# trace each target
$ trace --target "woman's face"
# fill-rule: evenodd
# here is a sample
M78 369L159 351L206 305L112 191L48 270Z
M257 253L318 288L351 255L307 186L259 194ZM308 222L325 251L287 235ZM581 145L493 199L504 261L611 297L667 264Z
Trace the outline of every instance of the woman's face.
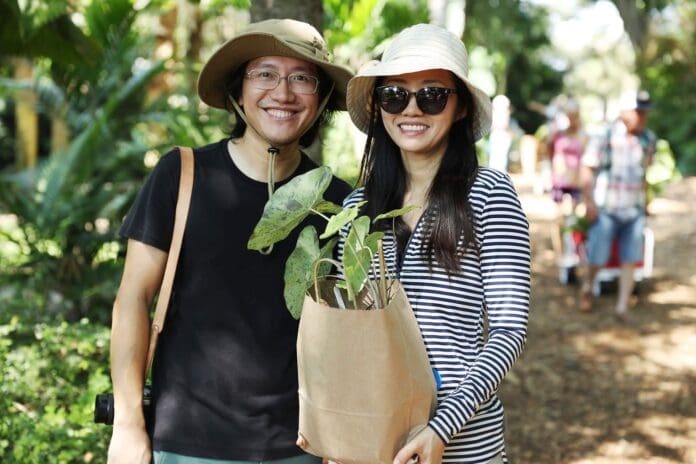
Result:
M427 114L418 106L415 95L409 95L408 105L399 113L391 114L380 107L381 117L386 131L401 151L402 156L413 157L441 157L446 150L449 132L454 122L466 115L466 108L459 108L457 95L453 93L444 97L447 101L443 111L437 114ZM381 86L397 86L414 93L425 87L435 87L451 89L455 89L455 77L448 71L437 69L386 77Z

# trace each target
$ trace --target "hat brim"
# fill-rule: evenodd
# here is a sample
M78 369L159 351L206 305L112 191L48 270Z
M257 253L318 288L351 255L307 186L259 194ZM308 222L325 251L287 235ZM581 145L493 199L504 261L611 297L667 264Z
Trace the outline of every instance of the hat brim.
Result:
M387 62L376 62L371 66L361 69L358 74L349 81L347 91L347 105L349 114L354 124L364 133L368 132L370 121L373 91L377 78L393 76L429 70L442 69L452 72L458 79L462 81L472 95L474 109L469 109L469 115L472 119L473 134L476 141L489 133L491 125L491 101L489 96L482 90L473 84L453 66L449 66L441 60L434 58L430 60L423 60L399 59Z
M203 67L198 80L198 94L202 101L211 106L222 109L226 109L226 91L225 87L232 73L241 65L250 60L264 56L281 56L295 58L310 62L316 65L333 80L338 110L346 110L346 94L347 84L352 76L352 72L343 66L332 64L318 58L295 49L278 39L273 34L255 32L240 35L226 42L213 54Z

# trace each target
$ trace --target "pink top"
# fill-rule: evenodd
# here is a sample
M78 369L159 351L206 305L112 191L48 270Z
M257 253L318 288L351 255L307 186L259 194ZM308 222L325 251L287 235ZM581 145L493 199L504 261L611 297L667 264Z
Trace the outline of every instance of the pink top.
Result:
M551 160L552 164L552 186L558 188L579 189L581 160L585 144L585 138L581 133L575 134L559 133L552 142L551 148L552 156Z

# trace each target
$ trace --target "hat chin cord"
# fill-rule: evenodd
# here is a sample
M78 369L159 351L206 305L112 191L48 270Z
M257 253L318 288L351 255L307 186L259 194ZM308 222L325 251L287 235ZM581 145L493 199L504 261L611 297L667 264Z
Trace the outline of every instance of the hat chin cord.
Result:
M230 95L227 96L235 109L239 117L245 122L247 127L252 129L261 139L269 145L267 152L270 157L268 165L267 176L268 198L270 199L275 190L275 164L276 158L280 151L272 142L265 137L255 128L248 122L244 112L235 99ZM332 82L331 88L320 104L313 119L306 129L300 136L304 135L318 120L327 104L336 84ZM273 249L273 245L258 251L264 255L269 255Z

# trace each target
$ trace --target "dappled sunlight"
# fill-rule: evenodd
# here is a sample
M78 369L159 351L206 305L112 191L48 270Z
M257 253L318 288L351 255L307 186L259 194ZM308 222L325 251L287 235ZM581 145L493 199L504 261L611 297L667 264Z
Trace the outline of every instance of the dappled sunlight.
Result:
M629 323L620 323L612 316L617 294L614 286L608 286L607 292L596 298L592 314L581 314L577 308L578 285L560 285L550 234L553 223L554 204L547 197L534 196L524 184L520 189L522 203L529 218L533 257L529 339L526 351L503 383L501 394L509 421L508 437L514 461L522 463L593 464L658 463L672 464L696 462L696 401L696 269L692 250L696 243L696 202L688 202L696 190L696 181L672 188L672 195L656 200L648 223L656 236L654 273L640 283Z
M633 428L645 436L649 438L651 442L656 444L665 448L674 448L687 450L683 456L680 456L681 462L690 463L696 462L696 453L693 449L689 450L689 445L696 443L696 417L686 417L678 415L656 414L635 421Z
M689 280L691 284L671 283L667 283L656 286L650 294L648 298L648 302L659 304L666 304L683 305L686 313L691 313L692 317L696 317L696 276L691 276ZM690 309L693 311L688 311Z
M684 201L659 197L650 202L649 211L653 215L676 214L682 214L690 211L690 206Z
M651 464L664 463L688 463L695 462L696 454L688 451L684 455L670 450L677 449L688 449L689 444L696 442L696 418L687 418L677 415L654 414L647 417L642 417L627 426L625 431L632 439L624 438L602 442L597 448L596 452L591 456L569 462L573 464L623 464L627 462ZM656 448L661 448L665 454L673 456L673 459L653 455Z
M652 334L639 334L629 329L618 330L612 329L595 333L580 334L572 338L571 341L581 356L587 356L595 362L606 362L618 355L622 356L625 372L637 375L658 375L666 369L674 372L691 373L696 374L696 331L693 326L662 327L660 332Z

